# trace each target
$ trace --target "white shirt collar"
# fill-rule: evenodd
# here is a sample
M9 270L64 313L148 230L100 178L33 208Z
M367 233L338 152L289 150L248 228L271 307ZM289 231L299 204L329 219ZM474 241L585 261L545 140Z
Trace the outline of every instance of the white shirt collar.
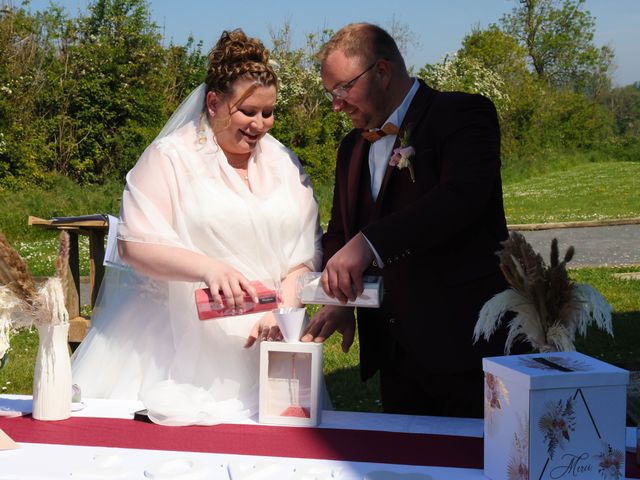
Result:
M396 135L388 135L371 144L369 152L369 165L371 180L371 189L373 200L377 198L393 147L396 140ZM419 81L414 78L413 84L401 104L389 117L386 121L394 123L398 128L402 123L412 101L419 87Z
M402 102L397 109L393 111L387 120L382 124L389 122L394 124L399 127L402 123L412 101L419 87L419 81L414 77L413 83L410 89L406 95Z

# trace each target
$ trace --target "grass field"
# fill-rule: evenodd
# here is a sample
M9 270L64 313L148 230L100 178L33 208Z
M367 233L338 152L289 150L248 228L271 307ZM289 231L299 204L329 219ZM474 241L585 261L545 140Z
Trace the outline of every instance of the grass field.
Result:
M629 162L589 163L505 184L505 206L509 224L640 217L640 196L637 191L637 179L640 178L640 163ZM612 338L600 331L590 328L586 337L577 339L577 349L592 356L640 371L640 281L626 280L614 276L619 273L640 271L640 267L571 269L571 277L575 282L588 283L601 292L613 307L614 337ZM100 204L99 195L115 195L117 187L106 187L91 198L90 209L81 210L74 204L71 212L52 207L51 202L55 201L55 188L74 189L67 184L57 187L53 184L54 192L29 196L25 193L9 205L6 192L0 192L0 227L27 261L33 275L51 275L56 242L51 233L48 239L41 231L37 236L16 219L30 213L44 218L66 214L98 213L117 213L117 198L107 198ZM335 408L352 411L379 411L377 377L364 384L359 380L357 341L348 354L341 353L340 338L336 335L325 343L324 362L326 380ZM8 363L0 370L0 393L30 393L38 334L34 331L23 331L13 337ZM321 205L321 215L324 228L329 214L331 187L326 185L316 186L316 193ZM86 275L88 271L87 241L80 241L82 274ZM71 205L69 198L75 195L66 192L63 197Z
M535 177L509 182L504 185L504 202L508 224L540 223L627 218L640 218L640 196L637 183L640 176L640 162L606 162L580 164L563 171L555 171ZM106 213L117 214L120 191L116 185L105 186L85 193L63 180L50 186L51 192L24 192L17 197L0 190L0 229L28 263L33 275L40 276L51 275L54 270L53 260L57 246L54 232L32 229L25 224L29 214L46 218L61 215L77 215L91 213ZM332 186L323 184L313 186L320 205L322 227L326 228L330 214ZM88 275L88 239L80 236L81 275ZM88 205L82 210L76 198L86 195ZM62 196L65 210L55 204L56 192Z
M504 188L505 211L508 223L513 224L542 223L629 218L640 218L640 193L639 188L640 162L611 162L609 163L591 163L577 166L565 171L558 171L524 180L506 184Z

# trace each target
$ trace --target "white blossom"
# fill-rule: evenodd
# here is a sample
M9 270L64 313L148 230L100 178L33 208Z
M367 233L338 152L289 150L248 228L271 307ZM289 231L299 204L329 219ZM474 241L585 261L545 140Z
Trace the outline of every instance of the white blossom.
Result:
M434 88L445 91L461 91L469 93L478 93L490 99L495 105L498 112L503 112L508 108L510 101L509 97L504 91L505 83L497 73L485 67L476 59L470 57L454 54L445 56L442 62L431 65L423 79Z

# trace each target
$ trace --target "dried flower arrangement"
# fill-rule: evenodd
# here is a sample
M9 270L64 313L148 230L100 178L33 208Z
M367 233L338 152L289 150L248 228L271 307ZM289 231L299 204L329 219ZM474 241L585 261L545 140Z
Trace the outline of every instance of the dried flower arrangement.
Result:
M60 324L68 323L69 319L65 303L65 296L68 281L69 235L63 230L60 235L60 241L58 253L56 260L56 276L48 278L41 288L37 288L24 260L10 244L2 233L0 233L0 360L9 348L10 336L15 330L33 325Z
M551 244L550 265L546 265L540 254L536 253L522 234L511 232L509 238L503 242L503 249L497 253L500 260L500 267L510 287L487 301L481 310L474 331L474 342L481 337L488 339L495 331L508 311L516 315L509 321L507 339L505 345L505 354L509 354L511 346L516 339L523 338L535 349L541 352L562 351L573 351L576 332L584 337L587 327L593 322L601 329L613 336L610 306L598 291L588 285L571 282L565 266L573 257L575 251L572 246L568 248L562 261L560 261L557 239L553 239Z

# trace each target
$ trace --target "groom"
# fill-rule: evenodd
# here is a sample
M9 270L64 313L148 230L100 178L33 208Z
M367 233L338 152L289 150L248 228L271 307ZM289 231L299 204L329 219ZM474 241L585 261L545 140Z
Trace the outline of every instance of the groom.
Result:
M362 380L366 380L379 370L382 402L385 412L430 415L482 417L483 413L483 387L482 356L503 355L505 333L494 334L490 343L472 344L472 331L483 303L506 287L495 253L507 236L500 175L500 132L494 104L480 95L438 92L410 76L395 42L386 31L372 24L348 24L324 45L320 53L322 81L336 113L341 111L350 116L354 128L343 140L338 151L332 216L323 239L325 268L321 279L324 290L344 303L362 292L362 274L384 276L384 300L380 309L357 309ZM343 306L325 306L315 315L302 341L322 342L337 330L342 334L342 349L347 352L355 337L355 309Z

